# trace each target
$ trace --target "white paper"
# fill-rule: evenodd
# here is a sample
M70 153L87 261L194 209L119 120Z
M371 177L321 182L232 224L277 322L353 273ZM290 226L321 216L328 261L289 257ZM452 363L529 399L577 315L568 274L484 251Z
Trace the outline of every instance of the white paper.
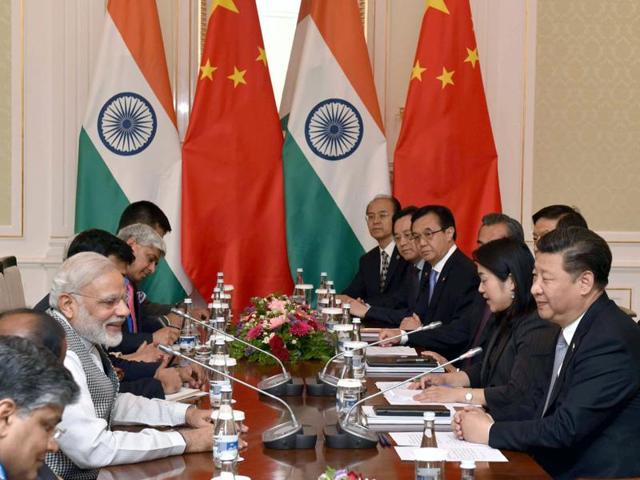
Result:
M376 356L417 356L417 352L414 348L405 346L384 347L374 346L366 349L366 355L371 357Z
M204 392L198 389L182 387L178 392L169 395L165 395L165 399L171 401L177 402L178 401L195 398L201 397L207 395L207 392Z
M508 460L499 450L482 444L477 444L464 441L457 439L453 433L447 432L436 432L436 439L438 447L447 451L447 461L452 461L473 460L479 462L507 462ZM414 451L420 445L422 437L422 432L395 432L390 434L391 438L398 444L395 448L402 461L415 461Z

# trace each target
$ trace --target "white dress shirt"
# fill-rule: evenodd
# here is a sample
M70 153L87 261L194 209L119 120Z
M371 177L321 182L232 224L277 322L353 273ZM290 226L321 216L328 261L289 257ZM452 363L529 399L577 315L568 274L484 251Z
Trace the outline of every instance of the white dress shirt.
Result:
M583 312L577 319L568 325L562 328L561 334L562 334L568 347L570 346L573 338L581 320L586 312ZM559 375L561 370L562 366L561 364L556 374Z
M108 465L134 463L183 453L186 447L184 439L180 433L167 431L163 432L153 429L147 429L137 432L112 431L107 428L107 421L97 417L88 387L86 376L80 360L75 352L68 350L63 365L70 371L80 390L78 400L65 408L60 426L65 431L58 441L61 449L75 464L84 469L100 468ZM185 424L186 410L190 405L154 399L153 400L127 393L118 393L112 411L112 423L124 425L128 424L163 425L171 426ZM100 370L104 371L100 357L94 345L82 339L89 350L93 360Z

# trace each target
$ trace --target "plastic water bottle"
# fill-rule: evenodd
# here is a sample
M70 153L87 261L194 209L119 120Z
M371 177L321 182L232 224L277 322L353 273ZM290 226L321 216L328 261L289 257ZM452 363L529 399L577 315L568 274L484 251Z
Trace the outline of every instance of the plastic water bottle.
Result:
M179 344L181 353L188 356L193 356L195 349L197 345L198 331L189 319L185 319L183 323L178 343ZM192 302L191 298L188 297L184 299L183 306L183 312L189 315L191 314Z
M210 403L212 408L216 408L220 407L222 399L222 386L231 382L221 373L228 374L228 371L226 365L225 357L221 357L217 355L212 355L210 358L209 365L218 371L209 371L209 387Z
M341 323L344 324L350 324L351 322L351 316L350 314L351 304L347 303L343 303L342 306L342 316Z
M352 320L353 329L352 332L352 339L354 342L358 342L362 341L361 338L361 319L355 316Z
M297 268L296 271L296 285L300 285L304 284L303 275L303 268Z
M235 473L236 464L238 456L238 434L233 416L233 411L230 405L221 405L214 430L213 449L214 465L222 472L228 472Z

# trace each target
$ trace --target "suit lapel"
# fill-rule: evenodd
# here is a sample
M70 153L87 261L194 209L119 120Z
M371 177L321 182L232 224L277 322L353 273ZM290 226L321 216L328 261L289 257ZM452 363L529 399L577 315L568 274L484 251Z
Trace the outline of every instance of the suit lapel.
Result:
M585 334L589 331L594 318L598 316L608 303L609 299L605 292L593 303L580 322L576 331L568 348L560 370L560 374L557 379L554 385L549 402L548 412L550 408L555 402L561 390L562 385L565 383L567 374L573 361L576 351L578 351L580 344ZM562 331L558 334L562 335Z
M497 326L488 344L483 356L481 372L481 378L484 385L486 385L492 372L489 365L490 357L499 359L507 344L510 336L509 332L510 326L508 325L502 324ZM498 361L496 361L493 366L494 368Z
M455 261L455 256L460 252L457 248L446 262L441 272L439 273L435 288L431 300L429 310L438 305L438 301L445 287L445 284L450 271L451 271L452 265Z

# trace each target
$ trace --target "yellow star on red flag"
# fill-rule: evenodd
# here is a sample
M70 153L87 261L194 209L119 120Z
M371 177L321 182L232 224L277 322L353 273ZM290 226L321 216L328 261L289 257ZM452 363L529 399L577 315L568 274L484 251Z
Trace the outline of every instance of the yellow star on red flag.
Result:
M425 3L425 13L429 8L433 8L442 12L446 14L450 14L450 13L445 2L445 0L426 0Z
M200 75L200 80L207 78L210 80L214 79L213 78L213 74L217 68L217 67L211 65L209 59L207 59L206 64L200 66L201 76Z
M238 70L238 69L235 65L233 74L230 75L226 77L234 82L234 88L235 88L240 84L245 84L245 86L247 82L244 78L244 76L247 70Z
M452 78L455 71L447 71L445 67L443 65L443 70L441 75L435 78L442 82L442 88L443 90L447 84L455 85Z
M419 60L416 60L416 62L412 69L411 78L411 80L416 79L420 81L422 80L422 74L426 69L426 67L421 67Z
M267 63L267 59L265 49L259 46L258 47L259 55L257 56L255 60L257 61L261 61L266 67Z
M213 0L211 6L210 16L217 9L215 8L221 7L235 13L240 13L237 7L235 4L234 0Z
M478 55L477 51L477 47L472 50L468 48L466 48L468 54L465 60L463 61L466 62L471 63L473 68L475 68L475 65L479 58Z

